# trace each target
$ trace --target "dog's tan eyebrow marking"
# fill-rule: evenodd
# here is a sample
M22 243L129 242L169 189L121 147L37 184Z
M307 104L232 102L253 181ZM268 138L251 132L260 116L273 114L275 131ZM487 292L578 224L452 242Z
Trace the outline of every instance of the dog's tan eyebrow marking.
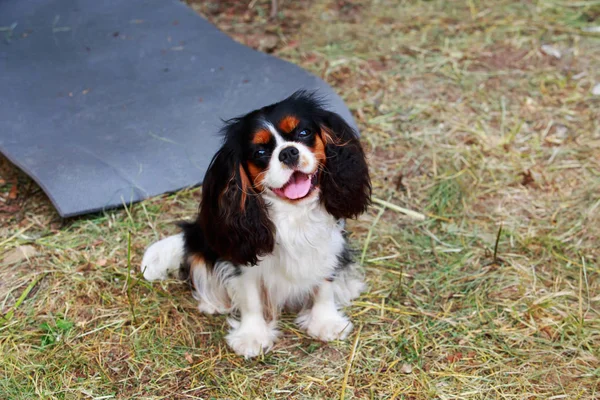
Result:
M291 132L298 126L299 122L300 122L298 118L294 117L295 116L288 115L280 120L278 126L282 132L286 133L290 133Z
M263 121L263 126L264 124L265 129L269 130L274 138L277 145L281 145L284 141L282 137L271 123L266 121Z
M269 130L267 129L260 129L260 130L256 132L253 138L252 142L255 144L268 144L271 138L271 134Z

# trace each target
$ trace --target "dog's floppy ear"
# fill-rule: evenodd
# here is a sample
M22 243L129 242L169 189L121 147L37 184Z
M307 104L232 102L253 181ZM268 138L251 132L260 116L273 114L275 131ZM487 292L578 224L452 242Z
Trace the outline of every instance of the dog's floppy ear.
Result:
M239 265L256 265L260 257L272 252L274 245L274 226L269 218L267 209L263 199L253 189L239 154L234 147L226 142L214 157L207 171L202 187L202 199L198 221L204 232L205 238L209 245L221 259L229 261Z
M321 200L329 213L337 218L353 218L365 212L370 203L371 191L371 184L364 152L358 138L358 134L338 114L326 111L321 128L322 139L325 143L326 162L320 177L321 181L320 185L322 192Z

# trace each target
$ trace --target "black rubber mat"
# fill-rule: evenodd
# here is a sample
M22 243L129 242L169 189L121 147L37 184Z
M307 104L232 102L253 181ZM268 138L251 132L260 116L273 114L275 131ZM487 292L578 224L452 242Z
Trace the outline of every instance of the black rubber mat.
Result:
M200 184L206 168L219 143L218 131L221 121L282 99L298 89L316 89L327 98L332 108L353 123L351 115L339 97L321 80L294 65L251 49L235 42L184 4L174 0L0 0L0 151L35 180L45 190L63 218L128 204L151 196Z

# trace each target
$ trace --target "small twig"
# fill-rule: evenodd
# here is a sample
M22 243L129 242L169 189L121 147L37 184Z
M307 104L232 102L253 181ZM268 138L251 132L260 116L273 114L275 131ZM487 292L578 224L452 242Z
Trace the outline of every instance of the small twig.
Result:
M128 236L127 259L127 289L126 289L128 300L130 307L134 324L137 325L136 316L131 294L131 288L132 290L131 281L131 233L132 232L128 231Z
M360 337L360 335L362 328L362 324L359 328L354 341L352 349L350 354L345 373L340 394L340 400L344 400L345 396L345 393L349 376L354 358L356 353L356 351Z
M506 112L506 100L504 96L502 96L501 99L501 122L500 133L503 138L505 132Z
M19 231L8 238L1 242L0 241L0 246L4 246L3 245L8 243L22 234L28 230L36 224L34 223L30 223L29 225Z
M278 5L277 0L271 0L271 8L270 19L274 19L277 15L278 11Z
M581 255L582 265L580 276L579 300L580 316L580 323L583 324L585 320L585 317L588 313L591 307L590 304L590 296L588 278L586 267L585 258ZM587 303L587 308L585 312L583 310L583 282L585 282Z
M0 317L0 322L4 323L9 322L12 318L16 309L23 303L33 289L46 275L46 273L42 273L36 277L27 287L18 299L15 304L9 312L3 316Z
M382 207L377 215L374 220L368 232L367 237L365 240L365 244L364 244L361 256L360 265L363 265L365 260L366 252L370 243L373 231L379 220L385 211L386 207L384 207L386 206Z
M403 208L394 204L378 198L374 197L372 199L373 203L381 205L397 212L404 214L412 218L418 220L423 221L427 218L424 214L411 210Z
M503 224L501 223L498 231L496 240L494 248L493 259L494 264L497 264L497 252L499 244L500 237L502 232Z

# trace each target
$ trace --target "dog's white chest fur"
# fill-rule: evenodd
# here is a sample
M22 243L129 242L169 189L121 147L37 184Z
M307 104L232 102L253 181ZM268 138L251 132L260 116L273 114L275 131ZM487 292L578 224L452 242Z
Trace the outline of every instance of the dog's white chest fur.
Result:
M344 244L341 225L316 202L312 202L303 207L294 206L293 211L290 205L277 202L270 205L269 214L276 228L276 244L273 252L260 261L258 265L254 267L244 268L244 274L253 275L257 279L261 280L272 301L280 305L292 301L299 300L325 279L332 277L338 263L337 255L342 251Z

